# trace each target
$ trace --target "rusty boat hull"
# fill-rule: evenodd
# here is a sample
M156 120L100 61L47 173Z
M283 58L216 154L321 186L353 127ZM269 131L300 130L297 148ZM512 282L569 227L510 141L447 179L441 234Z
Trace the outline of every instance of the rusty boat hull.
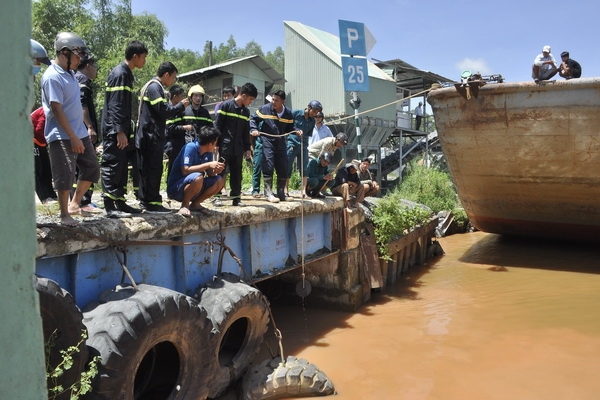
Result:
M487 84L470 93L470 97L453 87L434 90L427 96L434 115L441 145L461 202L472 224L481 231L509 235L600 242L600 77L543 82Z

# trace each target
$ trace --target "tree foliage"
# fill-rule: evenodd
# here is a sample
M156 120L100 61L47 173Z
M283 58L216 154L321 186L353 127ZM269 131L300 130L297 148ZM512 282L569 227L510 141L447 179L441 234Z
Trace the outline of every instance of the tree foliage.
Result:
M53 55L53 43L58 32L70 31L82 36L97 59L100 70L95 82L97 97L96 102L97 108L103 105L103 94L101 89L110 71L124 59L124 52L128 42L134 39L144 42L150 51L144 69L134 71L137 89L154 76L160 63L164 61L173 61L181 73L221 63L234 58L256 55L262 56L283 76L283 50L279 47L265 56L261 46L253 40L247 43L244 48L239 48L233 36L229 36L228 42L215 45L211 41L206 41L202 54L189 49L173 48L165 48L165 41L168 31L164 23L154 14L143 13L139 15L132 15L131 0L32 0L32 38L38 41L48 50L51 59ZM36 88L36 105L40 104L39 83Z

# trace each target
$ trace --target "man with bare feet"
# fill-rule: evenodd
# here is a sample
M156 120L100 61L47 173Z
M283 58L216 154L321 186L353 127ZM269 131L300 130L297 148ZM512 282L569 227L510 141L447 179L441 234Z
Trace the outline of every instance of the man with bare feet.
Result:
M224 170L224 164L213 159L220 133L217 128L205 126L201 130L198 136L198 140L187 144L180 152L174 162L167 184L167 192L170 198L181 202L181 207L177 214L189 217L194 210L206 215L210 214L208 210L201 205L203 201L220 192L224 185L224 180L219 174Z
M42 102L46 119L44 135L48 144L52 175L57 192L60 209L60 217L62 225L74 225L78 223L71 215L84 215L88 214L81 210L80 203L81 199L92 183L98 181L100 173L99 165L95 150L84 124L79 84L73 72L79 64L82 57L89 53L87 46L81 37L69 32L62 32L57 35L54 45L56 52L54 63L47 68L42 78ZM69 200L70 193L75 177L76 167L79 168L79 177L74 196Z

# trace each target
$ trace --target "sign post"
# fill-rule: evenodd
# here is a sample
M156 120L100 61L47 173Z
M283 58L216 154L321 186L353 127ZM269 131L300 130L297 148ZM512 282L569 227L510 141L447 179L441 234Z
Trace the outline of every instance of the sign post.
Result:
M356 92L367 92L370 90L369 85L369 80L368 65L366 56L373 46L376 41L363 23L355 22L351 21L339 20L340 44L340 50L342 62L342 68L345 91L352 91L352 99L350 104L354 109L357 138L357 149L359 158L362 159L362 155L361 136L358 111L361 102Z

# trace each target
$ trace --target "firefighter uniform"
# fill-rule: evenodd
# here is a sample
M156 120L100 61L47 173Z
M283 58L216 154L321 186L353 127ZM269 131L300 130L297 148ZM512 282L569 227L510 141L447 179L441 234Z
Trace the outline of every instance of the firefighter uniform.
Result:
M174 117L185 109L183 102L173 106L166 98L163 86L158 78L154 78L142 88L139 121L135 137L135 144L138 154L140 177L140 188L139 192L141 205L149 212L156 208L162 209L162 197L160 193L160 187L163 170L163 154L166 140L165 136L166 120Z
M216 117L215 124L216 128L221 132L219 139L219 154L224 159L226 164L229 169L230 194L233 198L241 195L242 183L242 165L244 157L244 153L250 150L250 140L249 129L250 111L246 106L237 104L233 98L225 101L221 104ZM235 199L234 204L239 203L239 199Z
M193 108L192 103L186 107L184 112L183 119L184 124L193 125L194 128L191 132L187 132L186 143L196 140L199 134L202 127L207 126L213 127L213 121L207 109L200 105L198 109Z
M280 118L270 103L262 106L253 114L250 120L250 131L257 130L268 135L260 135L263 148L263 155L261 168L265 184L265 195L268 197L271 191L273 176L273 169L277 174L277 197L281 200L285 200L284 188L287 177L287 167L286 134L294 130L294 121L292 113L289 108L283 106L283 111Z
M117 145L117 132L123 132L130 139L132 132L132 101L134 78L133 73L126 63L122 62L111 71L106 82L106 88L105 99L102 117L102 130L103 149L101 169L103 196L111 200L125 202L128 172L128 165L127 148L119 149Z

